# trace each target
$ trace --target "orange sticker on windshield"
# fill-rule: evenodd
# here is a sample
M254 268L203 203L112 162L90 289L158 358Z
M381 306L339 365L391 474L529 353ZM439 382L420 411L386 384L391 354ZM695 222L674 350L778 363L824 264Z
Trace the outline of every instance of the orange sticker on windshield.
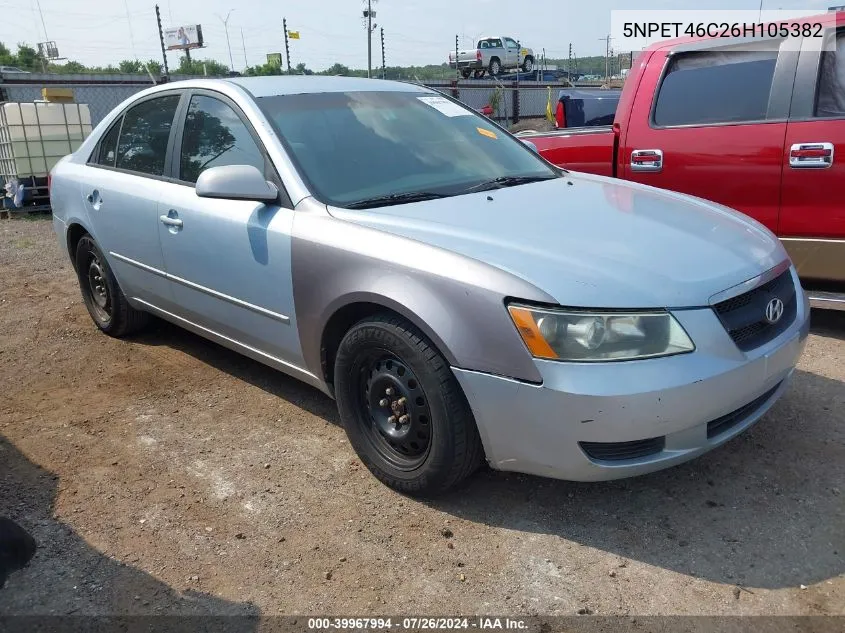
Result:
M496 139L498 138L496 134L493 132L489 130L479 127L475 128L477 129L478 133L489 138Z

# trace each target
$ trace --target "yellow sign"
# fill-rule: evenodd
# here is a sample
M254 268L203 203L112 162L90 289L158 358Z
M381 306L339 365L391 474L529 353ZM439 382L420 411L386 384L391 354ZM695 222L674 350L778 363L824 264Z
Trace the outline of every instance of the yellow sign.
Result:
M526 49L522 49L520 52L521 55L523 56L527 56L528 54L528 50Z
M288 35L289 39L294 39L299 40L300 38L300 32L298 31L288 31Z

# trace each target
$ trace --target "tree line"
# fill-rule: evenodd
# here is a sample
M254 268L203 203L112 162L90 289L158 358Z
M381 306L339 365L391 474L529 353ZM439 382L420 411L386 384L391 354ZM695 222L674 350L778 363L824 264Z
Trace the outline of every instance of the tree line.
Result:
M18 44L16 52L12 53L8 47L0 42L0 65L15 67L25 71L67 74L95 73L100 74L151 74L156 77L163 75L163 63L157 60L125 60L105 66L88 66L73 60L60 64L49 61L40 56L36 49L24 43ZM384 69L385 79L427 81L453 79L456 72L444 63L415 66L389 66ZM171 74L192 75L225 76L230 74L230 69L224 64L212 59L190 59L185 55L181 55L176 65L168 65ZM367 69L354 69L337 62L325 70L313 71L303 62L291 67L290 74L366 77ZM577 59L577 71L583 74L603 75L605 60L603 55ZM241 74L249 76L283 75L288 73L286 66L270 62L248 67ZM558 69L567 69L567 59L548 59L547 63L556 65ZM371 74L375 77L382 77L382 67L376 67Z

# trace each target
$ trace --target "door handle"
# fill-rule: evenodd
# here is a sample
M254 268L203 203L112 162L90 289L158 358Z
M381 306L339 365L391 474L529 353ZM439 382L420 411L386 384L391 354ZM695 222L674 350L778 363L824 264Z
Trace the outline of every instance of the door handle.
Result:
M167 215L161 215L160 220L163 224L170 227L181 228L183 227L183 222L181 219Z
M797 169L825 169L832 166L834 158L834 144L827 142L820 142L816 143L801 143L793 144L790 149L789 159L790 167Z
M663 152L659 149L649 149L647 150L633 150L631 154L630 165L632 171L637 172L658 172L662 171L663 165Z
M103 200L98 190L95 189L90 193L86 196L87 201L91 204L97 209L103 204Z

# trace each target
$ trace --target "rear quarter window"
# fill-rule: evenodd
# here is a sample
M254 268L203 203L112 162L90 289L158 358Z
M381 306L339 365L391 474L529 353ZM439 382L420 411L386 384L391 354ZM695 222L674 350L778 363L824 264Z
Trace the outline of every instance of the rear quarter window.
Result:
M826 51L822 53L819 77L818 90L815 112L816 117L845 117L845 31L840 31L836 37L836 44L834 50Z
M676 55L672 57L659 89L653 116L653 123L657 126L702 125L721 123L747 122L765 120L777 58L777 51L701 51Z

